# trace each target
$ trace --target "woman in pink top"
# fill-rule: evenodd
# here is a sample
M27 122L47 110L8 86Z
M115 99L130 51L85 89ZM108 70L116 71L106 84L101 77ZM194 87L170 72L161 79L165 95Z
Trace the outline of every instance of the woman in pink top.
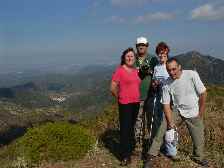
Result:
M119 107L120 134L121 155L122 161L120 165L125 166L130 163L131 160L130 157L135 144L134 139L134 128L137 116L139 110L140 94L140 86L141 80L138 75L138 70L134 67L135 59L135 55L134 50L133 48L129 48L122 52L123 53L121 57L121 65L118 67L116 69L112 76L111 87L110 89L113 96L117 99Z

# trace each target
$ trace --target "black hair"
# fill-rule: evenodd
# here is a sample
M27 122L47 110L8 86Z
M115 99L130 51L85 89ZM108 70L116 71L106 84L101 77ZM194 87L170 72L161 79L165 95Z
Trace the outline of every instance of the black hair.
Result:
M130 48L125 49L122 54L121 57L121 61L120 65L124 65L125 63L125 55L129 52L133 52L135 56L135 52L133 48L132 47L128 47Z
M178 59L174 58L176 57L172 57L168 59L166 63L167 64L168 64L174 61L175 62L179 65L181 65L181 64Z

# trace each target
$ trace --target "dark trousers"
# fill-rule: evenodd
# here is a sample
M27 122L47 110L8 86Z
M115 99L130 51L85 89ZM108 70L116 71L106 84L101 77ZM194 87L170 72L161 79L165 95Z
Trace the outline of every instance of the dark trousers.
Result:
M128 104L119 104L119 112L120 130L120 139L121 157L122 159L130 156L135 145L135 141L134 128L139 109L139 103L130 103Z

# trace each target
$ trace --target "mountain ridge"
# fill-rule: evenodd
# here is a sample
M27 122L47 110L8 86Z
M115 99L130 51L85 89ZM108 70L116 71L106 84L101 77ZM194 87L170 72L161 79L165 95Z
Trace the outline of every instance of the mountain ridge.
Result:
M174 56L176 58L179 60L183 68L183 69L187 69L196 70L199 74L202 79L202 81L208 84L224 84L224 60L210 56L211 55L203 55L197 51L193 50L185 53Z

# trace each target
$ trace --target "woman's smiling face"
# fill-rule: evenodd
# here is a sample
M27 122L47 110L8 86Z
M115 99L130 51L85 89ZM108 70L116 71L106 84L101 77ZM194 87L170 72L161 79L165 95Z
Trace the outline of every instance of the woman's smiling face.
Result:
M168 50L166 49L162 50L161 50L158 55L159 61L162 63L166 63L166 62L168 59Z
M135 62L135 56L134 52L130 51L125 55L125 64L130 67L131 66L133 66Z

